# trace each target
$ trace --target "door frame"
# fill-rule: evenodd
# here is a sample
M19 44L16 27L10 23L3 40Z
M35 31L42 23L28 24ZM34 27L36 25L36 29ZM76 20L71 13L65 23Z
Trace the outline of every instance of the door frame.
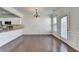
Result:
M70 34L70 18L69 14L67 15L65 15L60 17L60 22L62 18L66 16L67 16L67 39L65 40L69 40ZM66 38L61 37L61 21L60 24L60 37L64 39Z

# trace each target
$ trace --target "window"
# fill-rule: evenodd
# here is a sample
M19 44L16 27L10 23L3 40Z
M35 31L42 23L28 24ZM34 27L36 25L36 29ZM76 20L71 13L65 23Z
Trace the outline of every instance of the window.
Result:
M67 16L63 17L61 19L61 37L65 38L66 40L67 38Z
M57 17L53 17L53 31L56 32L57 32Z

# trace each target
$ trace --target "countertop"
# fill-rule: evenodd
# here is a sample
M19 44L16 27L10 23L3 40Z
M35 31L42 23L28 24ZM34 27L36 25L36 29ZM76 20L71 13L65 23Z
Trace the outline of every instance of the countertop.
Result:
M5 28L1 27L0 29L3 29L1 30L0 31L0 33L10 31L14 30L23 29L25 27L23 25L19 24L11 24L13 25L4 25L4 27L6 26L6 28ZM12 28L9 28L10 27Z

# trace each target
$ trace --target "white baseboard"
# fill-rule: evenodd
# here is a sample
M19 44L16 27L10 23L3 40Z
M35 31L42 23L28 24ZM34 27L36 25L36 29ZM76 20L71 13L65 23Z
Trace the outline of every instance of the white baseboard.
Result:
M54 34L50 34L54 36L68 45L74 49L78 51L79 51L79 49L78 48L74 46L69 43L68 42L68 41L62 38L55 33L52 33Z
M33 33L31 34L22 34L25 35L51 35L51 33Z

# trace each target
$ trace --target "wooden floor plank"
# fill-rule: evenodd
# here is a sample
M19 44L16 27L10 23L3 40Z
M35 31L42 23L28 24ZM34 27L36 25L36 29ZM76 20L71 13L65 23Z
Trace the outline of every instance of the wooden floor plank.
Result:
M20 38L24 41L22 42L13 49L10 51L15 52L74 52L76 51L61 41L54 37L49 35L42 35L44 36L40 35L32 35L28 36L23 36ZM18 37L18 39L19 39L19 38Z

